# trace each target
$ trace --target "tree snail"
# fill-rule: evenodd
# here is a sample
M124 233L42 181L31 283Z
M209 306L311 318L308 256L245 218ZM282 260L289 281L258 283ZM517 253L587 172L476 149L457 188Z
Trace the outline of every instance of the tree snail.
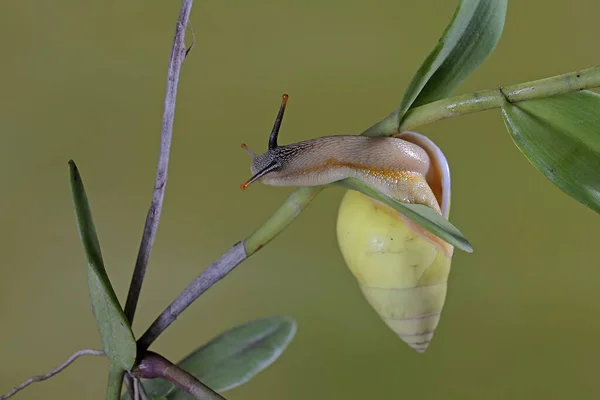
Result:
M341 203L338 214L337 229L338 241L343 258L356 278L366 299L390 328L417 352L424 352L428 346L439 321L445 299L453 247L390 207L355 191L347 191ZM352 135L328 136L282 146L276 144L288 97L283 94L283 100L269 139L268 151L260 156L255 154L245 145L241 145L252 157L251 172L253 176L241 186L243 190L257 180L272 186L313 186L330 184L347 178L358 179L369 186L402 202L427 205L448 219L450 203L450 173L446 158L438 147L426 137L414 132L404 132L393 137L369 137Z

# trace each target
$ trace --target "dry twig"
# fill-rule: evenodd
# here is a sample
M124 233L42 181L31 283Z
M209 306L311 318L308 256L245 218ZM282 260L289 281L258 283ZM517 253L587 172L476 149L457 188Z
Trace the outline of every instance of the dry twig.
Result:
M31 377L22 383L14 387L9 393L0 396L0 400L5 400L11 397L21 390L25 388L33 383L43 381L52 377L57 374L61 372L66 368L78 358L85 355L104 356L105 354L102 350L87 349L83 349L74 353L61 365L45 374Z
M168 174L168 168L172 137L177 92L180 70L187 53L184 40L191 10L194 0L183 0L176 26L176 29L168 66L168 74L161 133L161 138L155 184L151 204L146 219L142 238L125 306L125 314L131 324L134 317L142 286L148 262L157 231L161 214Z

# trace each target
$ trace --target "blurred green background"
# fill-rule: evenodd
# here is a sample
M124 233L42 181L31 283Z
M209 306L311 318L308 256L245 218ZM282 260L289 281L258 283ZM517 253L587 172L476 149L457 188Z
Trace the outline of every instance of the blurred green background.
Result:
M337 247L334 224L342 190L325 190L286 231L203 296L156 342L155 349L175 361L218 333L249 320L273 314L291 314L299 323L298 335L280 359L249 383L226 393L227 399L387 398L508 399L597 397L600 321L598 215L564 195L531 166L512 143L497 110L439 122L419 129L439 144L449 159L453 178L452 220L474 244L474 254L455 252L445 311L430 348L418 355L389 330L363 298ZM100 346L87 291L83 253L77 233L69 190L67 160L78 162L91 202L109 274L122 303L128 286L154 181L168 58L180 1L35 1L3 0L0 4L0 176L2 191L0 208L0 394L27 377L52 369L76 349ZM139 335L192 278L232 245L253 231L293 190L258 185L243 193L238 185L248 178L250 159L239 146L243 141L256 151L263 151L283 92L291 94L280 142L288 143L324 135L359 133L397 107L405 87L452 17L456 1L231 1L196 1L191 18L198 42L182 70L168 186L163 216L133 330ZM599 3L595 0L555 1L510 1L505 29L496 51L456 93L518 83L596 65ZM51 381L36 385L18 395L18 399L104 398L107 359L85 358Z

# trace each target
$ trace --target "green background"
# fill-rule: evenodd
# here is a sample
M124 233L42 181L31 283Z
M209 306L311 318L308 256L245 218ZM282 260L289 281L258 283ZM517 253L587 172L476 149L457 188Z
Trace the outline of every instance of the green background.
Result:
M510 140L498 110L438 122L420 129L443 149L451 164L453 185L451 221L465 233L475 248L474 254L455 252L444 314L427 353L417 354L390 331L364 300L336 245L335 220L342 189L325 190L286 231L202 297L156 342L155 349L175 361L224 330L249 320L273 314L290 314L300 323L297 336L279 360L249 383L225 394L228 399L427 398L486 399L598 397L600 314L598 216L557 189L529 164ZM100 346L87 291L83 253L76 228L69 187L67 160L73 158L80 168L92 206L108 272L123 304L154 181L168 58L180 1L35 1L3 0L0 4L0 346L0 394L27 377L52 369L76 349ZM250 176L248 155L238 146L244 141L257 152L263 152L283 91L291 94L279 143L288 143L325 135L359 133L398 106L403 89L443 31L457 6L455 1L227 1L196 1L191 19L198 40L181 75L169 180L162 220L133 329L138 336L187 283L229 247L253 231L293 190L256 185L243 193L238 186ZM459 88L458 94L517 83L596 65L599 3L594 0L554 1L510 1L504 34L494 54ZM19 394L18 399L104 398L107 359L86 357L56 378Z

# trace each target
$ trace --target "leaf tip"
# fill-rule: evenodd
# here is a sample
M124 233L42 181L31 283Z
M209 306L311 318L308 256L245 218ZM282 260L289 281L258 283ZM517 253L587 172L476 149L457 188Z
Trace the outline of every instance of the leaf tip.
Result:
M80 179L80 175L76 164L74 161L75 160L70 159L68 162L69 170L71 177L71 179L75 181Z
M290 340L294 337L297 331L297 329L298 325L296 320L290 316L279 316L280 324L289 326L289 334L288 336Z
M465 243L463 248L461 249L468 253L473 253L474 251L474 250L470 242L465 238Z

